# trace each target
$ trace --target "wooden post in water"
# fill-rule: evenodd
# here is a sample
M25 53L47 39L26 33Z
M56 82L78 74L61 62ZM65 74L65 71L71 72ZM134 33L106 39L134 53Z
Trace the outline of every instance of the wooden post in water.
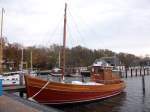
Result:
M136 78L137 76L137 69L135 69L136 71Z
M149 68L147 68L147 75L149 75Z
M143 69L144 71L144 77L145 75L145 68Z
M140 69L140 77L141 75L141 67Z
M131 67L131 77L133 76L133 72L132 71L133 71Z
M125 68L125 73L127 79L127 68Z
M24 96L24 94L21 90L19 93L19 96L23 98Z
M145 94L145 79L143 74L142 76L142 84L143 94Z

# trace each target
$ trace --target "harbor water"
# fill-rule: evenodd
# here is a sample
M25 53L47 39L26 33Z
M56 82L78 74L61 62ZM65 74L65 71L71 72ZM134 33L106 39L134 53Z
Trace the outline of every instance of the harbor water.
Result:
M54 107L64 111L67 112L150 112L150 76L145 76L145 93L143 92L142 83L142 77L131 77L124 79L126 78L122 79L126 82L126 87L122 94L109 98L97 101L85 103L75 104L58 106L54 106ZM73 80L69 78L68 78L67 80ZM77 80L82 80L80 79L74 78Z

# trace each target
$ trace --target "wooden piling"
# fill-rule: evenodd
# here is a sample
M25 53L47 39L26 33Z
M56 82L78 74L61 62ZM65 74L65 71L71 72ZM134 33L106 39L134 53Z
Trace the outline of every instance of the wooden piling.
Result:
M133 75L133 71L131 67L131 78Z
M141 67L140 70L140 77L142 75L141 72Z
M147 75L149 75L149 68L147 68Z
M137 78L137 69L135 69L136 76Z
M20 93L19 91L19 96L23 98L24 97L24 93L21 91Z
M143 94L145 94L145 79L143 74L142 76L142 84Z
M144 71L144 77L145 75L145 68L143 69Z
M125 69L125 75L127 79L127 69Z

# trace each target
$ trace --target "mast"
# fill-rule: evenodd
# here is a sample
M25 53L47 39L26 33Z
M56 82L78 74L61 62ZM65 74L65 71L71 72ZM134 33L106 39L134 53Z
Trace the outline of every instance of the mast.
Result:
M3 65L2 67L3 59L3 18L4 8L2 8L1 22L1 28L0 41L0 73L4 72L3 71Z
M63 37L63 42L62 55L62 81L64 81L65 67L65 55L66 41L66 30L67 16L67 3L65 3L64 16L64 24Z
M23 51L24 49L22 47L21 54L21 70L23 73L23 58L24 52Z
M33 70L32 61L32 51L31 49L30 56L30 65L31 69L30 67L31 71Z
M60 50L59 52L58 63L58 67L60 68L61 66L60 63L61 65L60 61L60 57L61 59L60 54Z

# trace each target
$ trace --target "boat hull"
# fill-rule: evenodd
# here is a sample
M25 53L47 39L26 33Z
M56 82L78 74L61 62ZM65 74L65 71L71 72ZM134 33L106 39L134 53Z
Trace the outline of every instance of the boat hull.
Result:
M32 97L34 95L38 92L40 92L33 98L37 101L37 102L45 104L58 104L73 103L89 101L101 99L113 96L119 94L123 90L125 86L124 82L120 82L115 84L99 85L79 85L62 83L50 82L48 84L45 88L44 87L40 93L41 88L48 82L41 79L35 78L33 78L29 76L25 76L26 83L27 93L28 98Z

